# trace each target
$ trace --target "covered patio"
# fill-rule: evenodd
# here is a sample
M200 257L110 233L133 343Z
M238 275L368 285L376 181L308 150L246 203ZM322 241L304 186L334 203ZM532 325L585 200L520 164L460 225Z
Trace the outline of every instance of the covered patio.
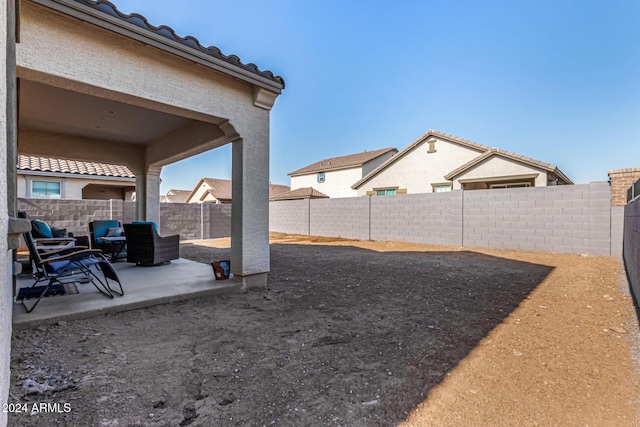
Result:
M13 328L21 329L50 324L73 319L83 319L99 314L121 312L191 298L242 291L242 284L231 279L225 280L216 280L209 265L181 258L168 265L146 268L123 262L117 262L112 264L117 272L124 289L124 296L115 295L113 299L105 298L90 284L76 284L77 294L44 298L33 312L27 314L19 301L13 303ZM17 282L17 288L32 286L33 280L25 275L20 277Z
M77 0L33 0L22 2L18 15L19 28L16 55L18 110L17 154L127 165L136 177L136 220L157 222L160 226L160 172L165 165L232 143L233 219L232 224L233 246L231 256L234 276L246 286L264 285L269 267L268 234L269 148L269 111L285 85L283 79L252 64L244 65L236 56L224 56L216 47L205 47L191 37L182 38L168 27L155 27L139 14L123 15L110 2ZM16 178L9 172L9 184Z
M233 192L231 272L241 288L265 285L270 266L268 235L269 160L269 131L270 111L285 85L283 79L252 64L244 64L236 55L226 56L215 47L206 47L193 37L180 37L169 27L151 25L143 16L122 14L112 3L102 0L25 0L2 2L0 6L0 50L5 55L0 67L6 77L0 88L0 133L2 137L0 156L0 190L6 203L0 210L0 231L10 236L0 242L0 274L5 278L0 283L0 340L4 343L0 350L0 400L6 403L12 315L12 251L18 247L18 237L28 225L17 217L16 160L18 154L125 165L136 175L136 220L158 222L162 233L159 210L161 170L164 166L231 143ZM155 275L150 269L132 270L133 275ZM5 425L6 417L0 415L0 425ZM179 262L170 268L180 269ZM128 292L136 287L129 283Z

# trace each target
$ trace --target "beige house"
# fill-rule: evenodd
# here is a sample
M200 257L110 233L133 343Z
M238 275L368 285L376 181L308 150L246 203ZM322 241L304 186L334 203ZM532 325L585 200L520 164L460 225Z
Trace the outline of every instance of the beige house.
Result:
M185 203L204 203L225 204L232 203L232 180L209 178L202 178L185 199ZM269 184L269 194L270 198L275 195L290 191L288 186L273 184Z
M503 150L486 146L454 136L431 130L365 176L354 183L351 188L359 195L386 195L450 191L460 189L468 190L519 187L533 187L574 184L556 166Z
M135 175L125 166L114 165L94 162L82 162L78 161L19 155L17 165L17 196L23 198L89 199L98 199L102 200L115 199L130 200L135 187Z
M354 197L358 195L357 191L351 188L351 185L393 157L399 151L394 147L381 149L326 159L317 162L294 171L288 174L291 178L291 190L293 191L304 188L312 188L329 197Z

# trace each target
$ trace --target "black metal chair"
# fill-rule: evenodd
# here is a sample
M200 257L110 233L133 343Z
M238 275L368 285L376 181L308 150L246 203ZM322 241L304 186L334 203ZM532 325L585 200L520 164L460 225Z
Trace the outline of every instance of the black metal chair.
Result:
M34 290L40 282L48 281L47 285L42 289L33 305L29 306L25 303L26 298L22 298L21 303L29 314L37 306L40 301L53 287L57 283L63 285L67 283L92 283L100 293L109 298L113 298L114 294L122 296L124 292L120 280L112 266L100 250L83 247L72 247L44 253L39 252L30 231L23 235L33 261L34 270L32 275L35 280L30 289ZM119 291L111 287L110 280L118 284ZM102 279L97 275L99 271L102 275Z
M179 258L179 235L168 236L164 237L158 235L153 225L149 223L139 224L123 224L127 243L127 262L135 263L138 265L157 265L164 264Z

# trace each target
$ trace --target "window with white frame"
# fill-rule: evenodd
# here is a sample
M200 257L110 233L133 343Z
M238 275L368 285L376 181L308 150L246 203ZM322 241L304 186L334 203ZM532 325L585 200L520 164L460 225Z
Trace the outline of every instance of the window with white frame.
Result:
M442 192L448 192L452 190L451 185L452 184L436 184L438 185L433 185L433 192L437 192L435 193Z
M323 172L321 172L317 174L317 181L318 183L322 183L325 182L325 173Z
M376 192L376 196L395 195L396 195L396 189L394 188L390 188L392 189L379 189L375 190Z
M61 186L61 182L45 181L32 181L31 186L31 197L38 198L56 198L58 199L62 197Z

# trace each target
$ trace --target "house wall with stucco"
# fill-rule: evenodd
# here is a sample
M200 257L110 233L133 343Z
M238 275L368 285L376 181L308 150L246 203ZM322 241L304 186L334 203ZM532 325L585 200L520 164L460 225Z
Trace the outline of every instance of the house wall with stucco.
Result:
M331 198L346 197L353 197L357 196L357 191L352 189L351 185L362 178L362 167L353 168L338 170L324 172L325 176L324 182L318 182L318 173L291 177L291 190L311 187L325 194Z
M324 182L318 182L318 172L304 175L292 176L290 181L291 191L301 188L306 188L311 187L325 194L331 198L350 197L354 197L358 195L358 191L351 188L352 185L393 156L396 152L388 152L357 167L324 171L325 177Z
M41 176L21 174L19 173L17 177L17 196L23 198L30 198L34 196L31 193L31 182L36 181L59 182L61 185L61 198L78 200L85 199L94 199L105 200L123 198L122 191L122 187L126 186L128 187L135 186L135 181L97 179L77 178L66 176ZM93 183L94 191L86 188Z
M12 291L12 273L10 253L7 239L9 219L9 209L8 205L9 193L8 164L7 153L12 151L9 147L15 144L15 135L13 131L15 123L12 117L16 114L15 105L15 82L13 70L8 68L13 61L12 36L13 19L9 4L15 3L2 1L0 5L0 54L2 58L0 62L0 75L4 76L0 83L0 404L4 409L4 404L8 402L8 393L10 382L11 327L13 298ZM0 413L0 426L5 427L7 423L7 413L3 409Z
M475 166L465 171L453 179L453 189L461 189L462 185L460 181L479 179L485 179L489 181L493 178L500 179L505 182L511 182L508 180L504 180L504 177L510 176L529 175L536 174L534 185L536 187L542 187L547 185L547 172L543 170L536 168L501 157L496 156L492 156Z
M361 185L357 190L357 195L362 196L375 189L396 187L400 189L406 189L408 194L417 193L429 193L433 192L432 184L448 182L444 176L460 166L479 156L483 152L435 137L434 152L430 152L430 144L424 141L369 180Z

